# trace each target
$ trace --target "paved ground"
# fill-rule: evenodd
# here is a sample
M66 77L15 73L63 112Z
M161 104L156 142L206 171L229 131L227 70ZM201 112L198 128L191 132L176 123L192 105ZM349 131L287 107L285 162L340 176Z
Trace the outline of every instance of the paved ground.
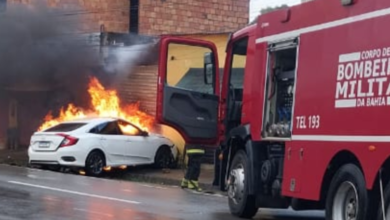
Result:
M40 220L88 220L92 219L97 220L120 220L124 219L145 220L191 219L214 220L229 220L236 219L231 216L227 208L226 198L222 196L197 194L185 191L175 187L164 187L131 182L124 182L113 180L93 178L82 176L29 169L25 168L0 165L0 219L9 220L19 219ZM279 211L261 210L261 214L255 219L312 220L321 220L323 212L314 212L298 213L290 211Z
M126 180L141 182L146 182L159 184L170 185L180 185L181 180L184 175L184 170L180 169L168 170L168 172L164 172L158 169L151 168L147 166L143 166L141 167L130 167L125 174L120 175L118 176L114 175L110 176ZM21 166L27 166L28 162L27 149L20 149L15 151L5 150L0 150L0 164L5 164ZM201 175L199 181L203 189L211 189L214 176L214 171L212 165L202 165L202 170Z

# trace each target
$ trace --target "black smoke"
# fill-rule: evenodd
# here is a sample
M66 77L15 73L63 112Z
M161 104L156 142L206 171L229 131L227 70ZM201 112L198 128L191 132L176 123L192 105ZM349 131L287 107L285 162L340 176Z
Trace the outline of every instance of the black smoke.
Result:
M66 16L62 11L46 7L43 1L36 1L34 5L16 4L9 4L5 12L0 13L0 88L11 90L24 91L26 96L30 92L39 90L55 92L61 90L66 94L70 97L81 93L77 89L82 89L82 85L85 85L89 66L100 61L98 54L94 52L94 48L88 44L82 32L81 20L76 16Z
M80 105L86 102L88 77L94 74L109 77L128 77L133 67L140 63L150 55L151 47L145 44L132 46L125 49L111 50L111 59L102 59L99 46L100 38L99 33L92 35L85 30L83 16L56 8L48 8L45 1L35 1L34 5L16 4L9 4L5 12L0 12L0 90L15 90L24 92L25 97L34 91L40 90L50 92L48 99L57 103L57 107L65 105L70 102ZM133 38L132 44L138 44L143 38ZM83 9L73 9L73 11L83 11ZM55 111L54 107L47 107ZM117 74L108 74L113 71Z

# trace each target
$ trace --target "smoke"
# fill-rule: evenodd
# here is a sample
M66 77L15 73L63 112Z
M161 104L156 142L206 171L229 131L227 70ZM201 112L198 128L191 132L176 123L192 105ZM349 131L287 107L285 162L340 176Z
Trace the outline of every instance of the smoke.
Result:
M70 102L76 102L75 98L86 92L89 74L93 73L93 68L103 63L99 52L100 35L96 35L90 40L96 44L91 45L85 32L83 34L83 21L81 16L67 14L58 9L48 8L44 0L40 5L37 0L34 5L16 4L9 4L5 12L0 13L0 87L2 88L28 92L29 91L43 90L52 91L57 100L58 105L64 105ZM150 55L151 46L146 44L121 48L111 50L111 58L106 61L102 71L107 72L113 71L119 73L114 76L126 77L137 64ZM142 39L136 39L134 43L140 43Z
M43 4L37 4L33 6L29 6L20 4L9 4L7 11L0 15L0 85L4 87L24 86L25 91L31 89L28 85L40 86L42 89L46 87L54 87L67 81L73 82L80 78L80 71L84 69L88 64L98 61L98 54L93 53L90 47L80 39L79 25L81 22L74 18L68 18L64 16L60 16L58 11L51 11Z
M143 44L138 39L134 45L129 46L119 47L114 50L112 50L105 63L104 68L105 72L110 73L114 73L115 77L111 84L115 86L119 84L133 73L135 69L138 65L147 64L155 64L158 54L158 48L156 43Z

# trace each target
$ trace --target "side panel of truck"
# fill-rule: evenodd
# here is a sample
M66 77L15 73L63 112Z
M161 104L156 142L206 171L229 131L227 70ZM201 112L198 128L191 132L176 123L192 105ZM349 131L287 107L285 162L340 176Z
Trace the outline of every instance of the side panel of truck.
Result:
M367 184L367 188L371 188L379 168L390 154L390 127L390 118L388 114L390 110L390 32L385 28L390 22L390 9L385 16L375 17L375 13L366 14L374 18L344 24L340 20L340 25L330 28L313 27L318 31L300 34L299 55L295 101L292 141L286 144L286 151L283 193L285 195L308 199L319 199L321 186L327 180L323 179L328 165L337 154L344 151L351 152L359 162L365 176ZM289 148L293 149L289 156Z
M253 41L249 46L256 49L252 54L255 58L250 61L254 62L251 69L252 73L247 73L245 77L244 93L243 108L243 112L241 122L244 124L250 124L251 136L252 140L261 140L261 130L263 119L263 110L264 102L263 102L265 95L265 87L264 89L267 61L267 55L265 51L267 50L267 44L255 44Z

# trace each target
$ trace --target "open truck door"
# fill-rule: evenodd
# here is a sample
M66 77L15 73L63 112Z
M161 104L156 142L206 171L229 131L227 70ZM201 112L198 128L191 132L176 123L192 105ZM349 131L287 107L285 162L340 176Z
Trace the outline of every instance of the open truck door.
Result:
M187 144L208 144L213 145L218 143L218 118L219 96L219 73L217 49L213 43L201 40L175 37L162 37L160 41L159 70L156 117L158 122L172 127L178 131L183 137Z

